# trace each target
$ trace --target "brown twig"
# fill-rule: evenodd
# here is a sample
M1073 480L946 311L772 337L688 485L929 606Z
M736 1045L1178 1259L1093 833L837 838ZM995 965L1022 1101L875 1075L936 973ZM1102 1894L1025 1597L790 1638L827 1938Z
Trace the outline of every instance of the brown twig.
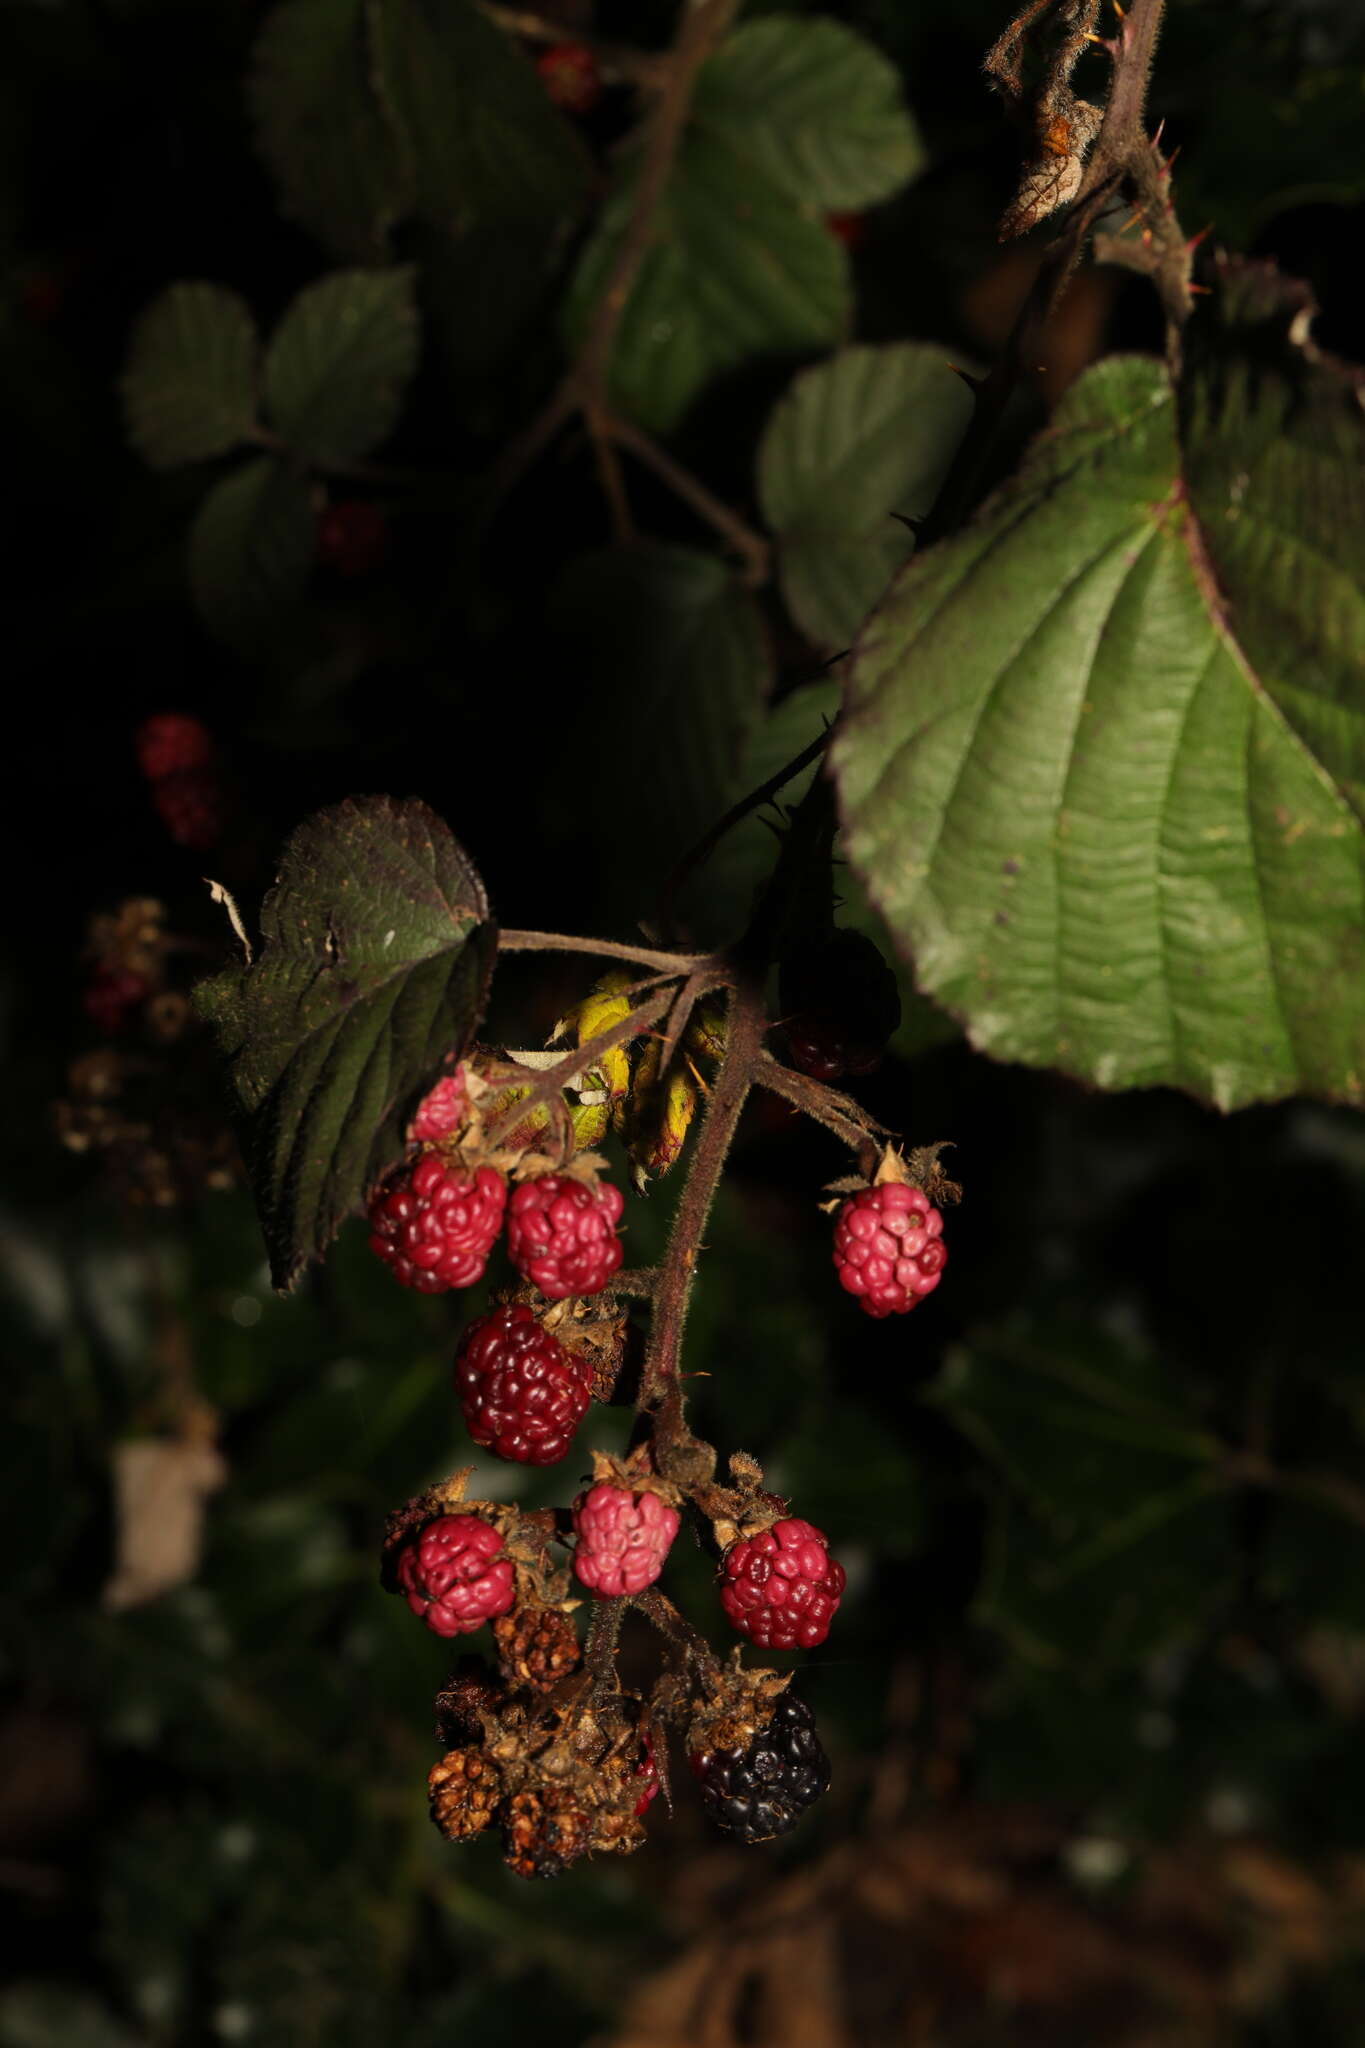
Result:
M507 449L492 481L492 503L499 503L575 412L582 411L601 470L603 444L613 439L605 422L608 373L622 319L654 237L656 218L682 142L700 68L729 26L739 0L692 0L683 7L678 37L661 64L662 80L657 101L644 127L641 166L630 215L605 284L573 364L539 413ZM614 517L619 521L623 504L613 500ZM608 468L602 471L605 483L616 474Z
M561 951L583 953L652 968L665 975L684 975L712 962L712 956L706 954L678 953L622 942L581 937L544 931L503 929L498 936L499 951Z
M743 559L742 581L750 588L759 588L767 581L770 570L770 547L766 538L755 530L647 434L627 420L611 414L602 416L601 427L606 436L649 468Z
M787 1101L804 1114L823 1125L858 1155L860 1167L869 1172L875 1163L878 1136L888 1135L884 1127L866 1115L854 1100L782 1064L765 1050L755 1069L753 1082Z

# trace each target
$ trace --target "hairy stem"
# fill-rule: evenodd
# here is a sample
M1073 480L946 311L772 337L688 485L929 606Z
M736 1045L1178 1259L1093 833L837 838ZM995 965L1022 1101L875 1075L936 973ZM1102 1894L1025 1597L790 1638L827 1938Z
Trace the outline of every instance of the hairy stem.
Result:
M710 962L710 955L678 953L625 943L533 930L503 930L498 934L499 951L562 951L584 953L653 968L664 974L683 975Z
M885 1135L883 1127L865 1115L860 1106L852 1099L784 1065L764 1051L754 1073L753 1082L787 1101L804 1114L823 1125L859 1156L860 1166L870 1149L875 1158L877 1134Z
M615 1024L594 1035L543 1071L530 1087L505 1109L489 1128L488 1137L493 1141L541 1105L553 1099L573 1076L590 1066L606 1052L643 1034L665 1012L674 998L671 983Z
M765 1021L760 988L746 979L737 987L730 1008L726 1046L712 1091L660 1270L642 1379L641 1408L657 1412L681 1435L683 1431L680 1367L680 1350L698 1254L719 1183L760 1052Z

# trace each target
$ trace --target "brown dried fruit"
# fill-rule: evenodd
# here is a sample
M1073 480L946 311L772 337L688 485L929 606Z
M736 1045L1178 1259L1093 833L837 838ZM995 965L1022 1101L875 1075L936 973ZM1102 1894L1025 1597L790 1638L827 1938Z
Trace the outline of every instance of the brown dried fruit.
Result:
M452 1840L469 1840L491 1823L502 1791L501 1776L495 1763L478 1747L450 1750L429 1773L428 1788L432 1820L444 1836Z
M557 1609L526 1604L492 1623L502 1671L507 1683L524 1685L535 1691L547 1691L578 1667L581 1653L575 1631L569 1617Z

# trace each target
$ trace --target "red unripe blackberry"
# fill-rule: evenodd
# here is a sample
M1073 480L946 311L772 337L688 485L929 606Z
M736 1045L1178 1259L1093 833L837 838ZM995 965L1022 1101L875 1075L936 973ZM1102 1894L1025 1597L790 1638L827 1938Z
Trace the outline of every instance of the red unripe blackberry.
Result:
M215 743L207 727L197 717L175 712L166 712L149 717L141 724L135 737L135 748L141 773L150 781L158 781L167 776L209 767L215 759Z
M866 1313L878 1318L907 1312L938 1285L948 1254L942 1239L942 1216L919 1188L895 1181L861 1190L843 1203L837 1214L834 1235L834 1263L841 1286L856 1297Z
M451 1073L443 1076L422 1099L409 1126L408 1135L411 1141L437 1143L454 1136L468 1118L471 1107L462 1064Z
M470 1324L460 1340L454 1376L472 1441L504 1459L540 1466L556 1463L565 1455L591 1401L592 1367L587 1358L567 1351L525 1305L515 1304L493 1309Z
M413 1612L436 1634L445 1638L474 1631L485 1622L508 1612L515 1602L515 1574L511 1560L501 1556L502 1536L489 1522L472 1512L444 1515L427 1524L401 1552L396 1569L398 1584Z
M549 99L564 111L577 115L584 115L592 111L602 96L603 84L593 52L581 44L568 42L551 46L536 59L536 69Z
M615 1229L624 1205L621 1193L611 1182L586 1182L566 1175L548 1174L518 1184L508 1203L508 1253L517 1270L550 1300L590 1295L601 1289L622 1263L622 1248Z
M641 1792L632 1813L635 1818L643 1818L660 1789L658 1770L649 1738L646 1734L642 1739L642 1754L632 1773L632 1777L641 1781Z
M657 1579L679 1526L679 1514L654 1492L646 1490L636 1494L623 1487L600 1481L578 1497L573 1510L573 1522L578 1538L573 1567L579 1581L601 1597L615 1597L639 1593Z
M317 523L317 544L319 558L324 565L346 579L359 579L372 574L382 565L388 550L388 523L382 510L371 502L346 498L330 504L320 513Z
M764 1649L812 1648L826 1639L846 1583L845 1569L827 1555L825 1534L801 1518L788 1517L759 1533L732 1543L722 1559L720 1596L723 1609L735 1629Z
M142 975L127 969L101 968L96 970L83 992L82 1001L87 1014L101 1032L110 1037L124 1027L131 1012L145 1001L151 992L150 984Z
M402 1284L428 1294L474 1284L481 1276L501 1228L506 1202L506 1186L501 1176L486 1166L472 1171L447 1164L434 1154L427 1154L377 1188L369 1204L370 1248L390 1266Z
M830 1769L809 1708L788 1689L778 1698L770 1722L741 1750L714 1750L695 1754L688 1760L700 1784L706 1814L722 1832L750 1844L785 1835L829 1787Z

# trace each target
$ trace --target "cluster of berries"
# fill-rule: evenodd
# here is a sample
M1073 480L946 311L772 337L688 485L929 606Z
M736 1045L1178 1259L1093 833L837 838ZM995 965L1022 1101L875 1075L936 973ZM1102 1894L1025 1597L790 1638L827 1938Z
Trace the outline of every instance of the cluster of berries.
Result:
M506 1223L509 1258L517 1271L549 1301L598 1293L620 1266L622 1251L617 1229L624 1201L617 1187L576 1172L544 1172L520 1180L510 1193L501 1165L478 1162L460 1142L471 1112L465 1072L461 1068L438 1083L421 1104L409 1132L420 1151L376 1190L369 1205L370 1245L404 1285L428 1294L470 1286L481 1278L492 1250Z
M155 809L175 843L196 852L211 849L222 836L228 818L225 788L217 747L207 727L195 716L167 711L146 719L136 732L135 745L139 767L150 788Z
M554 1875L591 1850L630 1851L644 1839L641 1824L660 1787L659 1753L646 1732L591 1756L580 1718L574 1725L575 1775L563 1761L552 1769L516 1695L488 1690L482 1696L484 1735L447 1750L428 1778L433 1820L450 1839L467 1840L495 1821L501 1823L509 1867L526 1876ZM389 1561L390 1582L432 1631L445 1638L472 1633L491 1621L505 1680L525 1693L548 1693L577 1666L580 1653L569 1613L520 1585L522 1562L500 1524L514 1523L513 1511L469 1508L438 1515L414 1529ZM809 1709L775 1673L720 1673L714 1683L724 1704L695 1714L688 1731L688 1762L702 1792L704 1809L721 1832L749 1844L786 1834L828 1787L831 1773ZM822 1533L797 1518L781 1518L768 1531L732 1545L722 1563L723 1604L741 1632L767 1647L810 1646L824 1639L844 1585L843 1569L828 1557ZM573 1511L575 1575L600 1599L640 1593L658 1576L680 1519L657 1491L599 1482L578 1498ZM765 1683L771 1697L739 1721L731 1710L736 1687L761 1694ZM489 1739L487 1720L491 1708L501 1715L498 1740ZM527 1756L538 1757L539 1777L529 1779Z

